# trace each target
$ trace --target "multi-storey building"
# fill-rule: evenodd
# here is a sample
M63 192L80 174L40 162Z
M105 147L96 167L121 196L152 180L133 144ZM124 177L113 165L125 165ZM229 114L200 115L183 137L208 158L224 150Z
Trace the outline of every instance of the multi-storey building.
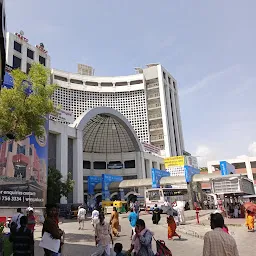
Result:
M54 94L53 99L56 105L61 105L63 110L73 112L75 119L88 110L101 106L110 107L118 111L126 117L132 125L140 141L154 146L161 149L163 155L170 156L183 155L184 146L177 87L177 82L164 67L159 64L150 64L144 69L136 68L137 74L128 76L108 77L89 76L61 71L54 69L52 71L52 82L60 85Z
M22 70L23 72L28 73L30 69L32 63L35 62L39 63L47 67L48 69L50 66L50 57L44 47L43 43L41 43L35 46L29 44L28 39L24 36L24 32L20 30L20 33L17 33L13 34L9 32L6 33L6 63L14 69L18 68Z

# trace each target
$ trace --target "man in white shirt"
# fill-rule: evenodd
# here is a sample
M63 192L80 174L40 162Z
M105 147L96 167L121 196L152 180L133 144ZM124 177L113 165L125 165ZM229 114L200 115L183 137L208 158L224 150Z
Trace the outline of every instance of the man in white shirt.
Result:
M18 208L17 211L17 213L12 216L11 225L12 227L12 225L16 225L16 230L17 230L21 227L20 222L20 218L25 215L22 214L21 208Z
M92 222L91 220L92 225L94 228L94 230L97 224L98 222L99 224L99 212L95 207L92 213L92 218L91 216L92 220Z
M81 228L81 223L82 225L82 229L84 229L84 223L86 215L86 211L83 206L79 206L81 207L79 208L77 216L79 224L79 231Z

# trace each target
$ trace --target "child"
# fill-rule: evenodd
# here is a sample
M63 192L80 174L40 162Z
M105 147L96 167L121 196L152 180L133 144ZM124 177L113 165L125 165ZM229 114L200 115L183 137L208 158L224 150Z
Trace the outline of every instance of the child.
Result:
M122 254L123 247L121 243L116 243L114 247L114 251L116 254L116 256L124 256L123 252Z

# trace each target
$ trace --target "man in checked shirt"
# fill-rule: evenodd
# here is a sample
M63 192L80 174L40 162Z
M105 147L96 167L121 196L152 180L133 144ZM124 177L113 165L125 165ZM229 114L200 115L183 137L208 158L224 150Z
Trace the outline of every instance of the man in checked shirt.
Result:
M239 255L236 243L233 237L227 233L222 229L224 225L224 221L223 216L219 213L214 213L216 214L211 214L211 220L210 222L212 231L207 232L204 237L204 239L203 256L239 256Z

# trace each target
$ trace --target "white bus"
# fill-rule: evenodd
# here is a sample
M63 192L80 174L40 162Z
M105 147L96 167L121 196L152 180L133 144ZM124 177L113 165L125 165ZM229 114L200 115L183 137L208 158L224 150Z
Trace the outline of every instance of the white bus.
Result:
M146 189L145 192L145 200L146 208L152 210L156 203L157 204L159 208L160 207L164 205L164 202L167 200L170 204L174 202L175 201L183 201L187 202L188 201L187 188L177 188L173 187L171 188L156 188Z

